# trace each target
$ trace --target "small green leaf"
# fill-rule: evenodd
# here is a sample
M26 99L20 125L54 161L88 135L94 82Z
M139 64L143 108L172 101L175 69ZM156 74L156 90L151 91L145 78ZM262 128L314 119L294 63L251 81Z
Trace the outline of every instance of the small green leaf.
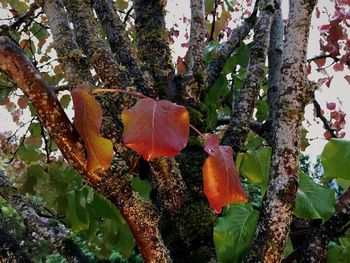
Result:
M138 192L146 201L150 201L150 195L152 187L148 180L142 180L138 177L134 177L132 181L132 184L134 191Z
M35 162L41 160L43 157L43 153L42 153L35 148L33 146L29 145L22 144L19 149L18 153L21 159L25 161L27 163Z
M321 155L321 162L323 166L324 170L324 177L327 181L333 178L342 178L350 180L350 141L345 140L341 139L331 139L325 146Z
M299 187L297 192L296 203L294 210L294 214L300 218L315 219L322 219L324 223L324 221L328 220L334 211L335 195L334 190L328 189L314 182L311 177L304 173L300 173L299 178Z
M60 100L60 102L62 106L62 107L66 108L68 107L70 102L71 102L71 96L67 94L66 94L62 96Z
M41 135L41 127L40 123L36 122L32 122L29 128L29 130L32 136L37 136Z
M229 205L224 211L223 216L217 219L214 229L214 241L219 261L223 263L240 263L250 248L254 235L258 218L258 212L253 209L251 203L238 203L240 204Z

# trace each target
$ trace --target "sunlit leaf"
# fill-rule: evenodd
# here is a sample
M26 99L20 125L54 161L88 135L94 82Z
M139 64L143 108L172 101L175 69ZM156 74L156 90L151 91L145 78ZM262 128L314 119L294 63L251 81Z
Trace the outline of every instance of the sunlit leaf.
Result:
M331 139L325 146L321 155L321 162L323 166L324 170L324 177L328 180L334 178L343 178L349 180L350 178L350 172L349 174L350 168L350 141L345 140L341 139Z
M100 168L105 169L109 167L114 153L113 150L113 146L111 141L107 139L102 137L99 133L101 127L102 121L102 114L101 107L93 97L86 92L81 89L77 88L72 91L71 93L73 100L75 115L74 124L77 130L84 141L88 156L87 165L87 171L93 171Z
M169 101L163 100L157 101L149 98L145 98L137 102L132 108L123 111L121 116L124 127L123 137L123 141L125 145L142 155L145 160L151 160L160 157L172 157L178 154L187 144L189 133L189 114L186 108L177 105Z
M234 203L248 201L240 182L239 176L233 161L233 151L231 147L227 146L219 146L217 135L213 134L206 141L204 147L205 150L209 155L205 161L202 169L203 171L204 192L212 208L214 209L216 213L220 213L223 206Z

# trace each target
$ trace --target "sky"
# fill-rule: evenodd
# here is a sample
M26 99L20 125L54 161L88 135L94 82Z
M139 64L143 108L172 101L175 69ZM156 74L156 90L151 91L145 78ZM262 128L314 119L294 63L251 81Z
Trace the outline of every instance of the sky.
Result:
M336 72L328 71L334 75L330 89L324 85L316 92L315 97L323 109L325 109L326 102L336 102L339 109L339 105L344 112L349 112L346 117L347 126L345 139L350 140L350 86L342 76L350 74L348 69L343 72ZM172 27L175 23L179 25L180 34L178 38L174 38L175 42L172 47L175 61L178 56L184 56L187 49L181 47L181 43L187 42L184 36L186 30L190 31L189 24L182 23L183 17L190 17L189 1L177 0L168 0L166 7L168 11L166 17L166 21L168 28ZM323 124L318 120L314 121L312 104L306 107L305 121L302 123L308 131L307 138L311 139L310 145L304 153L309 155L314 159L321 153L324 146L327 142L323 137L324 128L322 128ZM319 54L319 26L327 23L328 19L325 9L332 13L334 3L330 1L319 1L318 7L321 12L321 17L317 20L314 13L311 27L308 52L308 59ZM18 127L13 123L12 118L8 112L0 107L0 131L10 130L14 131ZM288 1L283 0L283 14L284 18L288 18ZM316 80L323 75L313 70L313 73L309 76L311 80ZM0 18L6 17L6 13L0 9ZM29 114L24 114L23 119L24 120L29 118ZM239 2L245 3L245 0L240 0ZM72 112L69 112L70 117L72 117ZM240 16L239 12L236 16ZM25 127L21 130L25 131Z

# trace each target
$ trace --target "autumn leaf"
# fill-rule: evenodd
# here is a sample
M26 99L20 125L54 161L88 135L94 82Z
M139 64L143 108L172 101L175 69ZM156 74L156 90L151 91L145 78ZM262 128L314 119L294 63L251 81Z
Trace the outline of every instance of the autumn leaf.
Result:
M189 133L189 113L185 108L165 100L156 101L156 100L149 98L144 98L137 102L132 108L123 111L121 116L124 127L123 137L122 138L125 145L142 155L145 160L151 160L160 157L172 157L178 154L187 144Z
M220 213L223 206L234 203L248 201L241 185L238 173L233 161L233 151L231 147L227 146L219 146L217 135L213 134L207 139L204 146L205 151L210 155L205 161L202 169L203 175L204 192L211 206L215 211L216 213Z
M75 88L71 93L73 101L75 114L74 125L82 138L87 152L87 170L90 172L100 168L107 169L110 165L114 153L113 150L113 146L111 141L99 135L100 130L102 123L102 113L101 108L97 101L93 97L83 90L79 88Z

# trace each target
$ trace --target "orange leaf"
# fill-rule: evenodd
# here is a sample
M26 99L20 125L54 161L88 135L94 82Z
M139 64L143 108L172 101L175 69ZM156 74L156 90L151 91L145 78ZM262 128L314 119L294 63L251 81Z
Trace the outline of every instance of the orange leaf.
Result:
M131 108L122 112L121 116L124 127L123 137L123 141L126 146L134 150L143 156L144 159L148 161L159 157L172 157L178 154L187 144L189 133L189 113L185 108L165 100L156 101L156 100L149 98L144 98L139 101Z
M87 152L87 170L91 172L99 168L107 169L110 165L114 153L112 143L110 140L103 137L99 134L102 122L102 113L101 108L97 101L93 97L83 90L79 88L75 88L71 93L73 101L75 114L74 124L78 132L82 138Z
M203 175L204 192L211 206L215 211L217 213L221 213L222 207L232 203L248 201L240 182L239 176L233 161L233 151L231 147L227 146L220 146L218 143L218 139L216 134L212 134L206 141L204 147L205 151L210 155L205 161L202 169Z

